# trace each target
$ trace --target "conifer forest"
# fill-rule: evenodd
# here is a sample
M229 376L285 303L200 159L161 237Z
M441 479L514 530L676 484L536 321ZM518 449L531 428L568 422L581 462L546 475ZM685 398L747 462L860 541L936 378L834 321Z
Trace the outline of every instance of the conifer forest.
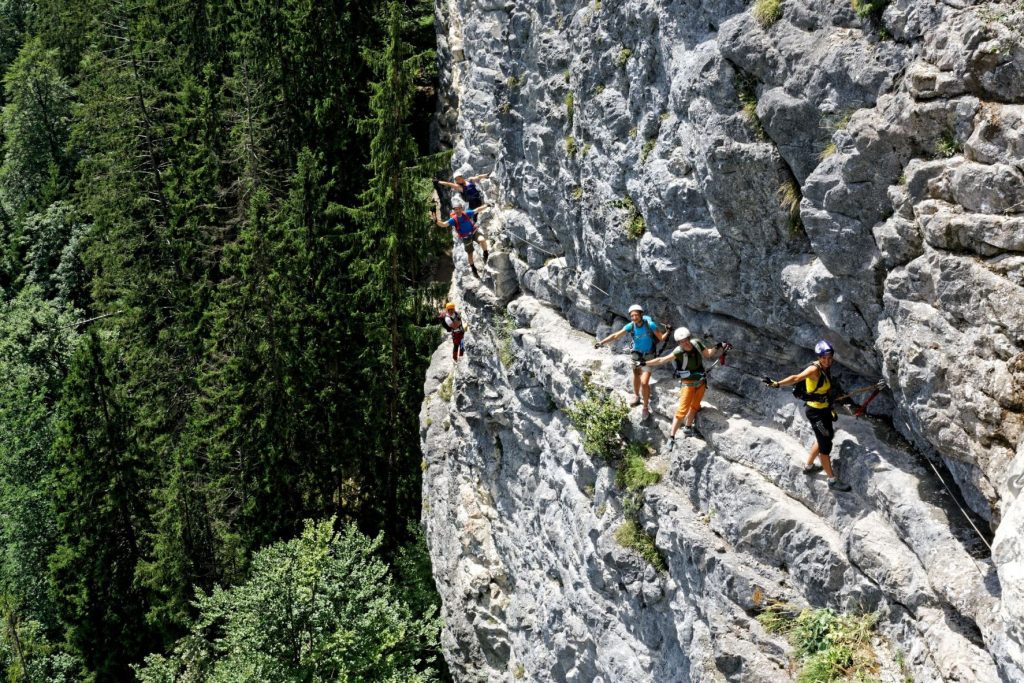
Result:
M438 654L438 600L419 526L421 472L417 421L425 364L441 337L432 315L443 289L433 274L451 238L429 222L430 177L448 166L445 154L428 154L428 131L436 72L432 5L351 0L0 0L0 501L0 657L6 681L433 681L448 677Z

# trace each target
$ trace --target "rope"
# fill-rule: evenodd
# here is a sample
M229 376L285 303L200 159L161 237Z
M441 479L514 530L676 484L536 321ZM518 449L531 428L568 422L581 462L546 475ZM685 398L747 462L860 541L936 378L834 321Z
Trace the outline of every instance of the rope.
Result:
M506 228L504 233L530 245L543 253L556 258L561 256L546 250L535 243L527 239L509 231ZM611 295L607 292L591 282L586 282L582 277L580 281L584 281L586 285L600 292L606 296L611 297ZM582 275L581 271L575 269L571 269L576 273Z
M980 529L976 526L971 518L961 505L935 466L926 455L923 459L927 462L946 491L950 496L958 509L974 530L983 544L988 548L990 555L992 551L991 546L984 537ZM973 556L971 556L984 579L985 575L977 561Z

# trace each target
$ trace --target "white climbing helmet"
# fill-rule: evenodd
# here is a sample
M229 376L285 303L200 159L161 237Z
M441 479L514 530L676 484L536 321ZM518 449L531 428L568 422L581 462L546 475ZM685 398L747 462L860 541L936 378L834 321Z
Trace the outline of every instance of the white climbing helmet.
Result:
M681 327L676 329L673 336L675 341L678 342L689 338L691 334L688 328L684 327Z
M643 308L639 305L637 304L633 304L635 305L630 306L628 310L628 313L637 312L643 313Z

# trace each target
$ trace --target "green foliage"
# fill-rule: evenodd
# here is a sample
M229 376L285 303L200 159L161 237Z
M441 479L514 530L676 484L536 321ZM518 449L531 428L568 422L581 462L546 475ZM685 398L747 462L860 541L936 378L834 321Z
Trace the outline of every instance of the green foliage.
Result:
M667 565L664 557L655 545L650 535L646 533L634 519L626 519L616 530L614 534L615 540L622 546L635 552L658 571L662 572L667 571Z
M627 491L632 492L641 492L648 486L658 483L661 479L661 475L648 469L646 465L645 458L649 450L646 444L632 442L626 447L624 457L617 470L616 477L616 484Z
M569 158L574 158L577 152L577 142L573 136L567 136L564 141L566 153Z
M578 186L573 189L570 196L573 201L578 202L582 200L584 196L584 191L582 186Z
M963 144L957 140L955 134L951 133L946 133L935 143L934 150L934 156L937 158L950 158L963 152Z
M631 198L627 196L611 203L612 206L624 210L626 214L622 227L628 238L635 240L640 238L646 230L646 224L642 215Z
M81 660L50 641L41 623L23 618L5 601L0 616L3 620L0 636L0 668L5 672L7 681L37 681L49 683L78 683L85 678Z
M600 83L595 86L594 91L595 95L599 95L604 92L604 91L606 87L603 83Z
M625 445L621 432L629 413L629 409L622 400L610 392L587 382L584 398L577 401L565 411L573 425L583 437L583 446L586 453L593 457L608 463L619 458L623 452Z
M768 28L776 22L781 16L781 0L754 0L752 7L752 12L754 17L763 28Z
M106 346L95 333L90 333L75 352L64 388L65 395L50 454L54 464L53 491L56 546L49 562L56 605L71 644L85 657L88 667L103 676L123 676L131 663L156 646L155 635L144 619L151 595L135 583L135 570L144 553L144 538L150 529L145 513L146 469L141 454L130 442L127 404Z
M510 368L514 363L516 359L515 348L513 337L513 332L516 328L517 324L514 316L507 314L497 317L495 324L495 331L497 336L499 361L506 368Z
M743 116L751 127L757 140L767 140L767 135L757 113L757 81L751 76L744 73L737 73L734 84L742 109Z
M564 101L566 109L567 129L571 130L573 126L574 114L574 97L572 92L566 94Z
M632 54L631 48L622 47L618 53L616 57L615 63L618 68L623 69L625 68Z
M56 542L55 509L51 491L55 483L56 465L50 458L58 418L55 409L77 337L70 312L55 303L43 300L39 287L26 287L16 297L0 304L0 548L0 592L6 596L15 617L20 613L50 629L57 625L56 607L49 585L49 559Z
M646 141L642 149L641 156L641 162L644 164L656 145L657 141L656 138L651 138Z
M878 668L878 662L871 645L871 639L876 621L875 615L838 615L830 609L803 610L797 616L786 604L772 603L756 618L768 631L785 635L793 647L801 665L795 679L801 683L813 683L854 679L859 680L876 672Z
M450 401L453 395L454 375L454 370L440 383L438 390L438 395L442 400L446 402Z
M837 147L834 142L830 142L825 146L819 154L819 160L823 161L829 158L834 155L837 151Z
M31 211L42 209L65 192L66 177L72 162L67 146L72 96L71 89L57 71L57 51L46 49L40 40L33 38L26 42L3 79L6 103L0 116L0 127L3 133L3 162L0 166L0 200L14 216L19 217Z
M421 682L437 680L429 660L424 668L418 653L436 646L440 622L429 613L418 618L402 600L388 574L387 566L374 556L382 540L366 538L351 525L338 532L333 529L333 519L318 523L308 522L299 538L266 547L254 556L249 577L242 584L226 589L218 587L198 600L199 615L186 637L180 640L170 656L151 655L136 672L143 683L162 683L179 680L202 680L210 683L261 680L269 683L302 680Z
M54 655L84 662L88 679L126 679L131 662L176 640L195 615L197 592L243 580L255 549L298 533L302 519L335 513L385 535L396 564L423 567L404 554L408 521L420 512L417 406L423 394L419 378L437 339L425 320L436 292L430 276L448 237L423 222L430 178L446 165L447 157L419 157L434 106L433 14L429 6L252 1L230 4L199 0L186 10L154 0L83 0L75 2L0 0L0 145L0 351L0 592L7 600L12 633ZM425 609L432 591L422 572L400 571L410 601ZM27 679L60 678L53 668L20 676Z
M851 0L851 5L858 17L862 19L869 19L876 22L880 22L884 11L889 4L891 0Z
M802 200L802 194L799 185L796 180L791 178L780 186L777 192L778 200L781 208L788 214L790 231L791 236L797 236L803 229L802 220L800 216L800 204Z

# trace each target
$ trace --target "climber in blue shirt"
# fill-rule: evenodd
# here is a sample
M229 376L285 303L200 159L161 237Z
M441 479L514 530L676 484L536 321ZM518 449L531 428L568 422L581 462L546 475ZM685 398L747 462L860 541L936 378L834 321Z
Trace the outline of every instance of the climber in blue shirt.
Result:
M629 309L630 322L620 330L595 343L596 349L629 333L632 341L631 355L633 366L633 396L629 404L634 407L641 402L641 389L643 404L642 419L649 418L650 381L651 371L646 362L655 358L657 342L666 339L668 329L659 331L659 325L651 317L644 315L641 305L634 304Z
M468 210L460 203L455 203L449 220L443 221L434 217L435 224L440 227L451 227L462 242L467 255L468 263L474 275L479 278L479 274L474 263L474 246L477 242L482 246L483 262L486 267L489 252L486 236L477 226L477 217L490 207L483 206L475 210Z

